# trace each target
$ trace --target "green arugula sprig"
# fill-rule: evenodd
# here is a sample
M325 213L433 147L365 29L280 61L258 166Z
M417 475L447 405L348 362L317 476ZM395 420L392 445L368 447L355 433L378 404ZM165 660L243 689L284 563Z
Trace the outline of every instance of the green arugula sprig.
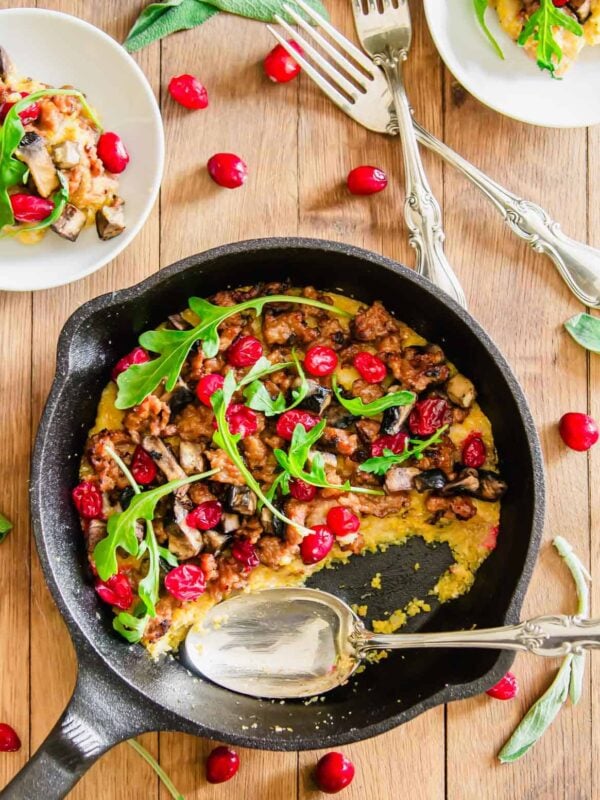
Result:
M586 657L584 653L575 655L570 654L565 657L554 680L548 689L531 707L500 752L498 758L503 763L511 763L522 757L540 738L554 720L569 696L573 705L577 703L581 696ZM574 552L571 545L561 536L555 538L553 544L565 562L574 579L578 596L577 615L584 618L589 615L589 591L587 583L591 578L585 567Z
M143 333L139 338L139 345L160 356L142 364L132 365L119 376L117 381L119 389L115 404L118 409L125 409L141 403L164 379L166 391L171 391L174 387L190 349L197 341L201 341L204 354L208 359L216 356L219 350L219 338L218 327L228 318L243 311L252 310L259 316L265 305L274 302L307 305L323 309L341 316L350 316L347 312L330 305L308 298L285 295L273 295L255 298L233 306L217 306L204 299L193 297L188 300L189 307L200 319L199 324L190 330L154 330Z
M297 369L301 385L291 391L293 402L287 407L285 396L281 392L273 399L260 379L253 379L250 383L248 380L251 375L252 371L244 378L240 385L249 383L243 391L247 406L254 410L262 412L267 416L273 416L281 414L293 409L299 405L308 394L309 386L304 371L295 351L292 352L293 361L274 365L270 372L275 372L293 366ZM256 363L255 367L263 361L269 364L268 360L263 358ZM263 372L263 376L269 373Z
M474 9L478 21L484 33L499 57L504 60L505 58L503 51L488 26L485 17L486 13L489 8L488 0L473 0Z
M558 27L562 28L577 36L583 36L583 29L577 20L564 10L555 6L552 0L541 0L539 8L529 17L522 30L517 41L520 46L524 45L531 39L537 43L536 56L537 63L540 69L549 71L552 77L556 77L555 72L563 57L562 49L556 40L553 28Z
M388 449L384 449L382 456L377 456L366 460L358 469L373 474L381 476L385 475L392 466L402 463L413 457L419 459L424 451L431 446L437 443L448 428L447 424L438 429L431 437L426 440L414 439L409 439L405 450L397 455Z
M13 527L12 523L0 512L0 543L4 540Z
M600 317L596 317L586 313L579 313L568 320L564 323L564 327L574 340L580 345L591 352L600 354Z
M369 403L365 403L361 398L354 398L348 399L343 396L337 382L335 374L332 379L332 387L335 395L339 403L346 409L355 416L359 416L370 417L375 416L392 407L408 406L415 402L416 396L412 391L400 391L387 394L380 398Z

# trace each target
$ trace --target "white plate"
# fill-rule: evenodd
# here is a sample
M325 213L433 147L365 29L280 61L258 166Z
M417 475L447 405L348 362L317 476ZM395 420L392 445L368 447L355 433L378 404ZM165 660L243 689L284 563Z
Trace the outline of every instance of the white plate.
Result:
M74 244L49 231L39 244L25 245L10 239L0 240L0 289L17 291L43 289L70 283L94 272L118 255L136 236L150 212L159 190L164 165L164 136L160 112L147 79L135 62L118 43L94 26L66 14L39 9L11 9L0 12L0 41L14 61L17 72L55 86L70 84L82 91L98 113L104 128L118 132L128 148L131 160L120 180L120 193L125 201L126 230L120 236L105 242L98 238L95 227L85 229Z
M535 63L501 28L496 13L491 9L486 13L489 26L503 49L506 61L499 58L478 25L471 0L424 0L427 22L437 49L448 68L465 89L484 104L510 117L535 125L554 127L580 127L600 123L600 45L594 47L586 46L562 80L555 80L546 72L542 72Z

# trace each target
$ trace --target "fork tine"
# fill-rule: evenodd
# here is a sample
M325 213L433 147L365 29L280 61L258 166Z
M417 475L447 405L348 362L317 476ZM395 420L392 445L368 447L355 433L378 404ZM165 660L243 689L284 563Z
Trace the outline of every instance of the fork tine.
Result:
M350 113L352 105L345 96L336 89L309 61L290 45L284 37L271 25L266 25L271 33L279 43L329 98L346 113ZM275 21L280 22L275 14Z
M351 76L358 84L366 89L369 84L369 78L355 67L352 63L323 36L290 7L286 3L283 8L296 24L301 28L321 46L341 68Z
M302 0L295 0L295 4L301 8L309 18L313 20L317 26L321 27L330 37L340 45L343 50L348 54L366 71L371 74L375 73L376 69L372 61L352 42L344 36L330 23ZM355 0L356 7L360 10L360 0Z
M324 72L355 101L358 96L358 89L312 46L309 41L292 28L285 20L277 15L273 15L275 20L291 37L291 38L298 42Z

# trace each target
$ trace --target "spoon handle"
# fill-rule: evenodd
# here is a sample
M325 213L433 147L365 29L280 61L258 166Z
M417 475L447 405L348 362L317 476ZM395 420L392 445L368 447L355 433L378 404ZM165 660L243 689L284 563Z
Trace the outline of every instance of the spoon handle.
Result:
M361 635L357 643L358 649L362 652L373 649L444 648L473 648L502 649L524 651L537 655L549 657L559 657L570 653L577 654L589 649L600 649L600 619L585 619L575 616L557 614L537 617L514 625L488 629L426 633L403 633L388 635L374 634L368 631Z

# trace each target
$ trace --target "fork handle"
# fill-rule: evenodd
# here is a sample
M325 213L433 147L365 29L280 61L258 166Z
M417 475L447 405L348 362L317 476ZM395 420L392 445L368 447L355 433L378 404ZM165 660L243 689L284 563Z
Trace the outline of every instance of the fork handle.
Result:
M383 68L392 92L399 126L405 169L406 197L404 212L409 232L409 244L416 249L417 263L416 270L443 290L462 306L466 308L466 300L463 290L444 253L443 244L445 238L440 207L431 190L424 170L419 151L410 107L404 86L402 75L402 65L406 57L406 51L393 51L374 56L373 61Z
M578 299L587 306L600 308L600 250L573 239L564 234L558 225L542 207L530 201L520 198L503 187L415 122L414 126L419 141L456 168L486 195L502 215L506 223L516 235L528 242L535 252L544 253L553 261L563 279Z

